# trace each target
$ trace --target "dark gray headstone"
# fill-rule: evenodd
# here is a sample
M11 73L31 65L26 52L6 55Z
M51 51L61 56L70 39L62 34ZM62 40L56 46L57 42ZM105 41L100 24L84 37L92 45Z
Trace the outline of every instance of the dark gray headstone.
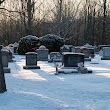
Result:
M23 66L24 69L40 69L39 65L38 67L37 64L37 53L35 52L29 52L27 53L26 54L26 66Z
M62 59L63 57L63 62L62 62L65 68L66 67L78 67L78 63L79 63L83 62L84 65L84 55L85 54L80 53L76 53L67 52L63 53Z

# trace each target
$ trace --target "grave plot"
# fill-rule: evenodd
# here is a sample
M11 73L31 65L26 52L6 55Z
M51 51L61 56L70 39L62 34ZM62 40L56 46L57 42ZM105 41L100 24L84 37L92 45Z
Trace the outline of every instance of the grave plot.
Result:
M80 53L76 53L66 52L64 54L63 52L62 61L62 65L59 69L57 64L56 67L56 74L61 73L92 73L92 70L87 69L84 65L84 54Z

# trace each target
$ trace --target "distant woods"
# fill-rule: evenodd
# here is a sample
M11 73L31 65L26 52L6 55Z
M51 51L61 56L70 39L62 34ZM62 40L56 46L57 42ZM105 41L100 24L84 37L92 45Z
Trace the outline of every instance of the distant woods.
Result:
M110 1L108 0L81 0L81 3L76 0L0 0L0 43L6 45L10 43L18 42L21 38L27 35L31 34L36 36L39 37L43 36L47 34L55 34L60 36L65 39L66 44L81 45L88 43L93 45L106 44L110 44Z

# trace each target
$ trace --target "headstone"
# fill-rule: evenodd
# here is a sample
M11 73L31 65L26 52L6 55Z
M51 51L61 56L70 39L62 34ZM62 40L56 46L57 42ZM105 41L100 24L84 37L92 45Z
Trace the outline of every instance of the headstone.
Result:
M15 51L10 49L14 48L13 49L15 48L11 47L6 46L6 47L3 48L8 51L9 55L8 59L9 57L9 62L13 62L15 60L11 59L14 58L12 50L13 51Z
M62 66L58 71L58 73L76 73L80 72L81 73L92 73L92 71L87 69L87 68L84 67L84 54L80 53L65 52L64 54L63 52L62 61Z
M81 47L81 53L83 53L85 58L89 58L90 54L90 53L89 49L85 47Z
M10 73L10 68L8 68L9 55L9 52L7 50L3 49L1 50L2 56L2 61L4 72L5 73Z
M90 56L90 52L89 48L82 46L81 49L81 53L85 54L84 55L84 60L87 61L91 61L91 58L89 58Z
M48 61L48 54L49 50L47 49L46 48L46 47L42 45L42 46L39 47L39 49L37 49L37 60L40 61Z
M90 57L93 58L95 57L95 48L88 48L90 53Z
M50 52L50 60L49 58L48 62L61 62L62 60L62 55L58 52Z
M101 50L103 50L103 47L110 47L110 45L98 45L99 52Z
M27 53L26 54L26 66L23 66L24 69L40 69L39 65L38 67L37 64L37 53L35 52L29 52Z
M102 60L110 60L110 47L103 47L103 55L101 59Z
M2 52L1 54L2 45L0 45L0 93L3 93L7 91L5 82L5 78L4 73L2 61Z
M64 46L60 47L60 51L61 53L66 52L72 52L73 47L74 49L73 45L62 45Z
M81 53L80 46L76 46L78 47L75 47L75 53Z
M75 47L71 49L71 52L75 53Z
M77 53L65 52L62 57L63 61L62 62L64 67L75 68L77 68L79 63L82 62L84 65L84 54L80 53Z

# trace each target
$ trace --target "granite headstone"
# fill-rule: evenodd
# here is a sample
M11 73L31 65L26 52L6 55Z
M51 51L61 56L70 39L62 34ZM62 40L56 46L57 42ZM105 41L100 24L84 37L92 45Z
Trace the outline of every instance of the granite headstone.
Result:
M39 49L37 49L37 60L40 61L48 61L48 55L49 51L50 50L46 49L46 47L42 45L42 46L39 47Z
M27 52L26 55L26 66L23 66L24 69L40 69L39 65L38 67L37 64L37 53L35 52Z
M102 60L110 60L110 47L103 47L103 52L102 50L103 54L101 55L103 55L101 59Z

